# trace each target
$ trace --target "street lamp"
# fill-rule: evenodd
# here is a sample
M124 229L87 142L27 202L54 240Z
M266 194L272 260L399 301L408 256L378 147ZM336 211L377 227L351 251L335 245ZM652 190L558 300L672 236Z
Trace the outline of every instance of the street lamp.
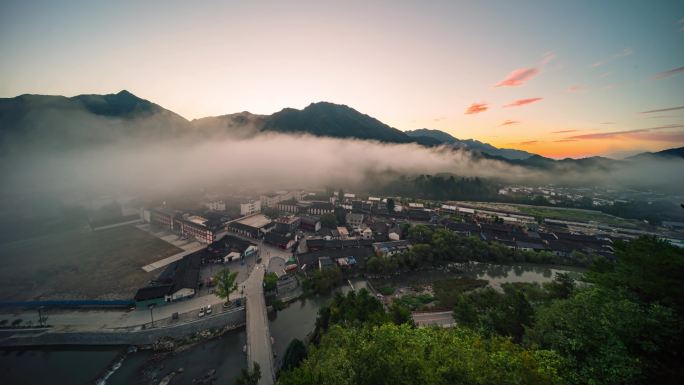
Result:
M40 306L38 307L39 323L42 328L43 324L43 318L42 311L44 308L44 306Z
M155 306L155 304L149 304L148 307L150 311L151 321L151 326L153 329L154 325L153 310Z

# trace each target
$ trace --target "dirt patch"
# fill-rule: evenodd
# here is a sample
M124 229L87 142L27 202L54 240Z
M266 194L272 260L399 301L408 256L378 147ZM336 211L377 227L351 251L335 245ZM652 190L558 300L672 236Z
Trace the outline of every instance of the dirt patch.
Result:
M7 301L73 299L132 299L136 289L144 285L159 274L159 270L147 274L140 267L182 251L182 250L132 226L126 226L97 232L77 230L58 233L26 240L7 243L0 245L0 257L3 267L0 271L0 301Z

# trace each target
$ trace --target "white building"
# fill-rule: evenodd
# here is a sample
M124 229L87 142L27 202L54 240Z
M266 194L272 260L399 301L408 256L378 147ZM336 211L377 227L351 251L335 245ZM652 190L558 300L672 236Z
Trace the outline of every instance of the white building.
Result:
M240 214L244 216L259 213L261 210L261 201L257 200L253 200L248 202L240 204Z
M226 209L226 205L225 201L221 200L214 200L206 203L205 204L206 207L211 211L225 211Z

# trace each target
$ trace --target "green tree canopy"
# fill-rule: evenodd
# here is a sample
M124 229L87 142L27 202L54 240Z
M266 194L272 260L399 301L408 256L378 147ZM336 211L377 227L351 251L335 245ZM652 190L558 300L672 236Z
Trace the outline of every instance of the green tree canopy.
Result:
M223 269L216 274L214 278L216 282L216 287L215 292L218 297L230 302L229 297L231 293L237 289L237 285L236 280L238 272L232 272L228 269Z
M557 374L560 358L550 351L524 349L501 337L486 339L474 331L466 329L416 328L406 325L383 324L379 326L366 326L360 329L333 325L323 338L318 348L314 348L299 367L280 376L279 383L283 385L325 384L332 385L344 384L371 385L422 384L426 385L441 384L549 384L562 383Z

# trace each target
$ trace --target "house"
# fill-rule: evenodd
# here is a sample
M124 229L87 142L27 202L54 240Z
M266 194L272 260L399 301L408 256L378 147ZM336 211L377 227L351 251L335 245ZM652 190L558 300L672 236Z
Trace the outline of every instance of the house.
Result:
M275 231L277 231L284 234L289 233L293 233L299 228L301 221L300 217L292 216L285 216L279 218L275 220Z
M261 201L259 200L252 200L242 203L240 203L240 213L243 217L244 216L255 214L261 212Z
M307 211L307 208L312 204L309 202L300 202L293 199L290 199L285 201L279 202L276 207L279 211L287 213L296 215Z
M135 305L137 309L145 309L151 306L163 306L166 302L165 298L171 289L172 285L170 284L158 284L144 287L137 291L134 297Z
M347 225L352 227L353 228L360 228L363 223L365 216L361 213L356 213L350 212L346 214L346 221Z
M288 191L278 191L274 193L265 194L260 196L260 199L262 207L268 207L275 208L278 203L292 199L294 199L295 195L301 196L300 192L295 193Z
M516 241L515 244L516 248L520 250L527 251L540 251L545 250L547 249L545 245L541 243L536 243L521 241Z
M279 248L286 250L290 249L295 243L295 237L293 233L283 233L274 230L269 232L265 234L264 241Z
M398 241L401 240L402 231L400 227L399 226L395 226L388 230L387 236L388 240L394 241Z
M298 286L298 281L295 275L287 273L285 270L274 271L277 277L276 285L276 289L277 293L281 294L289 292L297 288Z
M336 239L314 238L308 238L306 241L307 250L308 249L312 251L330 249L338 249L355 247L370 246L373 244L373 239Z
M458 206L442 204L440 208L440 212L443 214L456 214L458 210Z
M232 235L227 235L219 241L212 243L207 249L207 251L221 258L226 262L255 255L258 251L258 248L255 244Z
M329 256L323 256L318 258L318 264L319 270L323 270L325 269L334 267L334 264L332 260Z
M273 227L273 222L263 214L257 214L252 216L239 219L228 224L228 230L243 236L254 238L260 238Z
M377 242L372 244L374 250L376 255L387 256L391 256L410 249L411 246L408 240L398 240L400 241Z
M211 211L225 211L226 209L226 205L225 201L221 200L212 200L207 202L206 201L205 206Z
M197 252L186 256L179 260L167 266L157 279L158 282L171 284L171 288L165 297L167 302L176 301L194 296L199 287L199 273L202 253Z
M368 240L373 239L373 230L370 228L366 227L361 231L361 235L362 239L364 239Z
M327 202L319 201L313 201L307 210L308 214L315 215L330 214L334 212L334 207L331 203Z
M301 229L312 232L317 232L321 229L321 225L320 218L313 216L303 216L299 219L301 219L300 224Z
M477 234L480 232L480 228L477 224L469 223L454 222L450 222L445 225L448 229L462 235L469 236Z
M327 257L336 262L340 258L353 258L356 263L354 265L365 266L366 261L375 255L373 248L369 245L361 245L357 246L340 248L334 248L322 250L312 251L298 255L298 261L301 266L307 266L311 268L319 267L319 257Z
M176 216L177 212L164 206L164 207L153 208L149 210L150 214L150 223L153 225L170 230L173 230L173 220Z
M204 251L198 251L184 257L180 260L168 265L158 277L147 286L138 290L134 297L137 308L145 308L151 305L160 306L168 302L176 301L194 296L199 286L199 275L201 260Z
M349 233L348 228L339 226L339 227L336 228L336 230L340 239L345 239L349 238Z
M224 224L218 219L210 219L197 215L187 215L187 214L180 217L174 217L174 231L175 231L186 237L191 237L203 243L210 244L226 235L226 230Z

